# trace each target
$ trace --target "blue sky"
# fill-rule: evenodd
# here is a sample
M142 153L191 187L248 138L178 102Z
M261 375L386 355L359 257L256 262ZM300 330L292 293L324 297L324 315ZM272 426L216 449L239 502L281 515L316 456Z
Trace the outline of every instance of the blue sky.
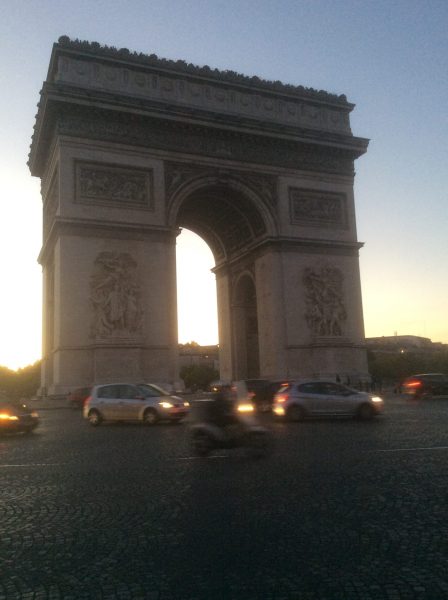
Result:
M26 163L40 89L46 76L52 45L62 35L194 63L343 94L357 106L350 116L353 134L371 139L367 154L356 161L355 192L359 240L365 242L360 259L366 336L413 334L448 343L448 181L448 3L444 1L391 1L210 0L96 1L3 0L0 9L1 94L0 99L0 255L3 287L0 302L0 364L16 368L40 358L41 271L36 261L41 242L41 205L38 180L31 178ZM204 272L213 266L211 256L203 251L198 258L195 242L185 240L179 259L180 270L190 285L180 284L180 319L181 341L216 342L215 307L211 309L205 338L188 315L190 301L197 306L198 298L188 298L188 289L205 290L197 295L206 298L200 321L213 301L213 281L191 285L191 275L184 272L183 262L199 264Z

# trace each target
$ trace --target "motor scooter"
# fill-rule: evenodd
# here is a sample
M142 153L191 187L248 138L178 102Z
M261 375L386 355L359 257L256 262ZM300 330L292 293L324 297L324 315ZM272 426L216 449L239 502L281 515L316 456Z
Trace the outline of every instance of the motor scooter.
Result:
M193 423L190 427L190 437L192 450L196 456L207 457L215 450L241 448L246 455L255 458L263 458L268 455L271 447L269 431L255 420L253 404L246 402L236 402L233 411L233 416L224 424L216 424L214 398L194 401L192 408L191 415Z

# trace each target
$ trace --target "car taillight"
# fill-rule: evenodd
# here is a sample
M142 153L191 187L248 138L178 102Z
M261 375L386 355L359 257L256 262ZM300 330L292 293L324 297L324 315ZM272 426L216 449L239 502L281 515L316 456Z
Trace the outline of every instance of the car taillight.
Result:
M416 380L408 382L404 385L407 387L419 387L423 384L421 383L423 382Z
M286 393L282 393L284 394L278 394L276 397L276 402L279 403L283 403L287 401L289 397L290 396Z

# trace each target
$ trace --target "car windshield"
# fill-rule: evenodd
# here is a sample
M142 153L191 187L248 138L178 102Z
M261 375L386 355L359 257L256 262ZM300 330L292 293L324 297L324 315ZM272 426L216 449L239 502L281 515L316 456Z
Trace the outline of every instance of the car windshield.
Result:
M138 387L142 394L146 396L170 396L169 392L165 390L159 386L155 384L138 384Z

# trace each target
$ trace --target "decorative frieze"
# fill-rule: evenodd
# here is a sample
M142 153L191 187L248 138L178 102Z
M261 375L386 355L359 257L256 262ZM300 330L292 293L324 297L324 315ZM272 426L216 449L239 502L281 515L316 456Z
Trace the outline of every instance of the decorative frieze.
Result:
M299 225L305 227L313 227L337 229L345 229L348 227L347 204L346 194L342 193L336 193L317 190L313 190L296 188L289 188L290 216L290 220L293 225Z
M128 253L102 252L97 257L94 263L94 270L90 280L90 300L93 310L93 315L91 329L91 337L102 340L107 339L113 340L117 338L133 338L142 333L142 324L143 312L141 304L141 291L137 276L137 264Z
M316 94L310 94L310 98L282 94L273 90L231 85L228 81L214 81L193 77L189 73L163 72L148 65L145 69L137 68L133 65L108 61L77 58L62 55L58 58L54 81L59 84L65 84L143 98L153 101L162 102L203 110L241 116L293 126L350 134L349 112L353 106L339 99L333 101L328 94L320 97Z
M76 202L90 204L101 204L116 205L126 208L138 208L150 210L154 209L154 203L152 191L152 171L106 164L90 163L80 161L75 163Z
M345 322L347 318L344 300L343 275L339 269L330 265L326 265L319 268L306 268L303 273L302 281L305 287L305 302L306 306L305 319L311 333L320 337L339 337L343 335Z
M248 162L275 166L346 175L354 175L353 160L344 152L336 149L326 148L304 147L294 141L264 137L231 131L218 131L194 125L184 125L147 119L128 119L124 117L114 119L91 109L87 114L80 110L73 110L61 114L58 124L58 134L87 138L109 142L121 143L169 151L186 153L222 159L232 159L244 163Z

